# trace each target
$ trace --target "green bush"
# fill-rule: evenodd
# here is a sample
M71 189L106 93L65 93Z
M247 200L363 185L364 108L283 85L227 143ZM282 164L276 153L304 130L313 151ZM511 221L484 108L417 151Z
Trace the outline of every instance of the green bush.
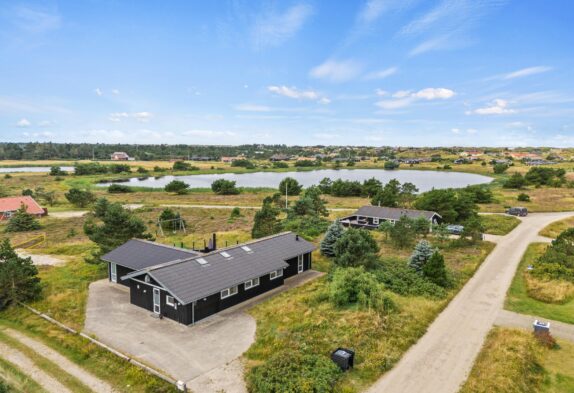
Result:
M189 188L189 184L179 180L173 180L164 187L165 192L173 192L177 194L183 194L187 193Z
M289 167L288 163L284 162L273 162L273 168L287 168Z
M320 248L321 254L330 257L335 257L335 244L338 239L343 236L345 231L343 225L337 220L328 227L328 228L323 239L320 244Z
M96 200L96 196L88 190L83 190L75 188L71 188L68 192L64 194L66 199L72 204L77 207L86 207L92 203Z
M526 184L526 180L520 173L516 172L502 184L504 188L515 189L522 189Z
M319 163L315 161L308 159L310 160L304 160L296 161L294 164L295 167L313 167L318 165Z
M335 254L335 263L339 266L345 267L364 266L370 268L376 266L376 255L379 251L379 247L369 231L364 229L356 229L350 228L336 242L334 246Z
M502 174L506 172L506 170L510 167L506 164L495 164L493 168L493 172L496 174Z
M223 179L218 179L213 182L211 186L212 191L219 195L235 195L240 193L239 189L236 188L236 183L237 182Z
M241 211L239 207L234 207L231 212L230 217L230 219L234 219L238 218L242 216Z
M299 195L302 189L302 187L296 179L289 177L285 177L280 183L278 188L281 195L285 195L286 193L289 195Z
M443 256L437 251L435 251L425 265L423 266L422 271L423 275L430 281L435 284L442 287L447 287L449 284L448 276Z
M409 267L403 260L397 259L384 259L380 261L379 268L374 271L378 281L385 285L386 289L403 296L423 296L429 298L444 298L447 292L441 287L429 281L425 277Z
M66 176L67 174L66 172L61 169L61 167L57 166L52 166L50 169L49 175L52 176Z
M255 167L255 165L250 161L246 159L236 159L238 160L233 160L231 164L232 167L243 167L247 169L254 169Z
M129 193L133 192L133 189L130 187L125 185L117 184L112 184L108 187L107 192L110 193Z
M247 376L248 388L250 392L265 393L328 393L333 391L334 385L341 374L340 368L330 360L328 356L312 354L301 350L285 349L274 354L262 365L254 367Z
M397 161L386 161L384 164L384 169L387 170L391 170L398 169L400 165Z
M543 255L537 260L531 273L536 276L545 279L564 280L574 283L574 228L569 228L561 233L548 247Z
M530 202L530 196L528 194L524 193L520 193L517 197L517 200L523 202Z
M27 208L23 203L20 208L14 214L10 219L6 227L5 232L22 232L36 230L41 228L41 226L37 219L32 215L27 212Z

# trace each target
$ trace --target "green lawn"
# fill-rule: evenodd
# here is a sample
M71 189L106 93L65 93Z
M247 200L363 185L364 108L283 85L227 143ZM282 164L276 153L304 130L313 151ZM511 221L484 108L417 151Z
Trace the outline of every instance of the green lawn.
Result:
M495 214L493 215L480 215L480 220L485 229L485 233L495 235L505 235L512 231L515 227L519 225L521 221L517 218L513 216Z
M524 274L528 265L532 264L534 260L540 256L548 245L543 243L532 243L528 248L518 268L512 283L508 291L504 307L508 310L524 314L539 316L540 317L574 324L574 299L564 304L552 304L539 301L528 296L524 278Z
M540 235L552 238L556 238L559 234L568 229L574 227L574 216L569 218L552 223L539 232Z

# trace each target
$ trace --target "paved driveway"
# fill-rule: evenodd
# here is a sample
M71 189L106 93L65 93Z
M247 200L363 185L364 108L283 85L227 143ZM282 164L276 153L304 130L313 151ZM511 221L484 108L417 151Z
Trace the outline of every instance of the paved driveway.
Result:
M498 240L496 247L465 286L431 325L426 333L403 357L399 363L368 390L368 392L401 393L456 393L466 379L489 331L493 325L502 306L506 293L520 261L529 243L540 240L538 232L552 222L574 215L571 211L564 213L544 213L532 214L522 219L522 223L509 233Z

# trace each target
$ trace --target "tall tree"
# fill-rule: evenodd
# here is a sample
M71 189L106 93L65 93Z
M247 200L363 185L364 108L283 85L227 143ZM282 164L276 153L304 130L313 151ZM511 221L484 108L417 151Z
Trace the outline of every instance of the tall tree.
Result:
M377 205L389 207L397 207L399 203L399 199L401 190L401 186L399 181L395 179L391 179L384 187L375 194L371 201L371 205Z
M287 194L290 195L299 195L302 189L302 187L295 178L287 177L281 181L279 185L279 192L283 195Z
M91 204L96 200L96 196L88 190L83 190L76 188L71 188L68 192L64 194L65 198L73 205L79 207L85 207Z
M27 213L27 206L22 203L20 207L16 212L10 219L6 227L6 232L22 232L36 230L41 228L41 226L37 219L31 214Z
M112 203L107 206L103 212L97 213L104 216L100 216L101 223L96 223L93 219L89 219L84 225L84 232L92 241L98 245L98 250L92 253L92 257L85 260L90 263L97 263L101 262L101 256L109 252L132 238L153 239L152 235L146 232L147 228L143 221L139 218L133 215L131 211L124 208L118 203Z
M0 245L0 310L4 309L13 302L24 302L39 299L41 292L40 280L37 276L38 272L36 267L34 266L30 257L26 258L19 257L10 244L9 240L5 239Z
M429 259L422 269L423 276L433 283L442 287L446 287L449 284L447 272L443 256L436 250Z
M277 218L279 214L280 210L274 205L273 198L267 197L264 201L261 209L256 212L252 229L252 238L260 238L278 233L281 229L280 221Z
M334 247L335 251L335 263L340 266L346 267L353 266L363 266L367 268L372 268L376 263L379 247L375 240L370 233L370 232L364 229L355 229L351 228L344 233L339 240L337 240Z
M336 219L329 227L320 245L321 254L330 257L335 257L335 244L339 238L343 236L345 230L342 224Z
M395 222L390 231L390 237L393 243L400 248L404 248L412 246L413 242L415 241L416 235L414 220L410 218L403 214L399 220Z
M408 263L409 267L422 274L425 265L427 264L434 252L429 242L425 240L422 240L417 243L411 256Z

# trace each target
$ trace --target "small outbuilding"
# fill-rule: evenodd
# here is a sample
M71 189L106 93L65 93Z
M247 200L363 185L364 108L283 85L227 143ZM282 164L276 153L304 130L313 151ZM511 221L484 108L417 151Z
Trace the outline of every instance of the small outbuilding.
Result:
M344 217L339 220L342 225L349 227L372 229L377 229L381 223L387 221L394 225L403 216L414 219L417 219L423 217L429 221L429 225L438 224L442 222L442 218L438 213L431 211L409 209L372 206L363 206L350 216Z

